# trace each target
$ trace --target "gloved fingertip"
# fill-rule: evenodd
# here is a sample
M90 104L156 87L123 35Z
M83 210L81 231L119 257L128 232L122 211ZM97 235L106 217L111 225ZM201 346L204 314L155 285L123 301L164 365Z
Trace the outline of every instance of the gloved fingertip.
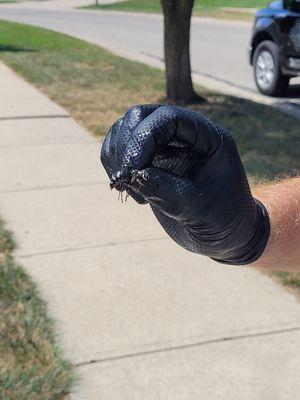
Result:
M154 195L158 187L157 176L152 173L150 169L145 169L143 170L136 170L132 172L131 177L131 186L140 193L144 196L147 197Z
M134 190L135 189L129 186L130 185L125 184L124 187L128 195L136 202L141 205L146 204L147 204L147 201L141 194Z
M167 215L172 216L176 215L177 211L176 207L177 203L177 197L174 190L172 174L168 173L167 171L151 167L143 170L135 171L132 173L131 184L135 191L141 194L147 201L150 205L154 205L162 212Z

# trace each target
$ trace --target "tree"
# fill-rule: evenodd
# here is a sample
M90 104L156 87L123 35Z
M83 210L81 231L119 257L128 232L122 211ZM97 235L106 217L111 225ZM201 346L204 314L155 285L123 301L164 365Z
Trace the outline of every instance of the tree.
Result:
M166 70L167 92L167 97L169 101L179 104L185 104L199 102L204 102L203 98L196 94L193 87L191 75L190 54L190 32L191 18L194 0L161 0L162 7L164 14L164 46Z

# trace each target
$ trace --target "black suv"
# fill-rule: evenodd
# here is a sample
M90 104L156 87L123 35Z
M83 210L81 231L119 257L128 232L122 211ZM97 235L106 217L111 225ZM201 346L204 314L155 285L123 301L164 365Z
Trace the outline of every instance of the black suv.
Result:
M253 67L255 80L257 86L260 92L267 95L276 96L283 94L288 89L290 77L300 76L300 0L284 0L270 3L267 8L259 10L256 14L250 48L250 62Z

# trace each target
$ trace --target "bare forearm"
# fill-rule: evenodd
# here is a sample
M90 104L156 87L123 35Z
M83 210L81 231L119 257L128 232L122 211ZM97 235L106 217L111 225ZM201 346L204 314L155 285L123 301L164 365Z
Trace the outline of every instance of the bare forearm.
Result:
M300 178L295 178L286 180L276 184L265 186L261 186L254 188L253 195L265 205L269 213L271 229L267 246L261 258L252 265L256 267L272 270L291 271L300 271Z

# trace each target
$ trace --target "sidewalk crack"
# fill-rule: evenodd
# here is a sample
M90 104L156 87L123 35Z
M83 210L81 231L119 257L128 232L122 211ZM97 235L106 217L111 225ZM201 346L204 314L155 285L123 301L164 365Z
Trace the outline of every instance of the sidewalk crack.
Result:
M61 184L45 186L30 187L9 189L7 190L0 190L0 195L3 194L7 194L20 193L36 191L42 191L53 190L58 189L73 188L84 186L94 186L107 184L107 182L102 180L98 180L100 181L85 182L81 182L66 184Z
M73 367L77 368L93 364L98 364L123 360L133 358L146 356L163 353L178 351L204 346L212 344L227 342L232 341L237 341L245 339L250 339L260 337L275 335L293 332L300 332L300 325L295 327L285 328L269 331L238 335L234 336L227 336L219 338L196 342L187 344L156 349L152 350L148 350L125 354L97 359L93 359L73 364Z
M16 256L19 259L23 259L55 254L75 252L85 250L96 249L106 247L122 245L131 244L135 244L147 242L162 241L168 239L165 237L149 237L147 238L143 238L119 241L103 243L101 244L82 245L77 247L73 247L61 249L52 250L26 254L20 254Z

